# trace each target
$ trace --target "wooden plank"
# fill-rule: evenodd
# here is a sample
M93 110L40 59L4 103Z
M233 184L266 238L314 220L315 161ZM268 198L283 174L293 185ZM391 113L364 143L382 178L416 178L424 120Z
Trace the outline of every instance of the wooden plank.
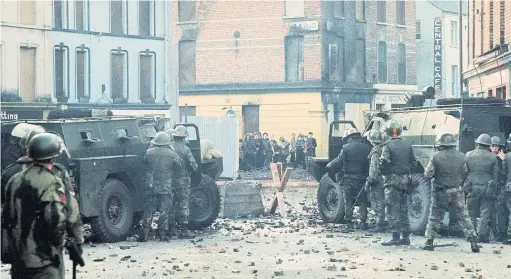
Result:
M272 174L273 182L278 185L280 185L280 176L278 171L278 167L276 163L271 163L271 166L270 164Z
M284 215L281 216L286 215L287 217L285 206L283 192L284 191L288 181L289 181L292 172L292 168L287 168L281 180L280 181L280 187L278 192L277 192L272 204L270 211L270 214L274 214L278 206L282 214L282 210L284 210ZM281 196L282 202L279 202L279 195Z
M292 172L292 168L287 168L280 182L280 185L279 192L283 192L290 178Z
M279 192L276 194L276 198L278 202L278 206L280 211L280 213L283 218L287 218L287 209L284 201L284 197L283 192Z

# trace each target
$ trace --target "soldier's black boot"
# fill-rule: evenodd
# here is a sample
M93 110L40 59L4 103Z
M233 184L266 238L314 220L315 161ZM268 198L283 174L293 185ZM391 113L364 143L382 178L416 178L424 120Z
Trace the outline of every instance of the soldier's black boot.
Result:
M425 244L422 248L424 250L430 251L434 251L434 248L433 239L427 239L426 243Z
M383 225L378 224L377 226L369 230L371 232L377 233L384 232L385 230L385 226Z
M402 233L402 239L400 241L401 244L404 245L410 245L411 241L410 243L410 237L409 239L410 232L409 232L406 231Z
M389 240L391 241L381 243L382 246L397 246L401 245L400 236L401 235L397 232L393 232L392 235L392 240Z
M495 236L495 241L500 242L504 241L505 239L506 241L506 237L505 233L498 233L496 237Z
M363 230L364 231L369 229L369 227L367 223L368 222L361 222L360 226L360 230Z
M471 247L472 252L476 253L480 252L480 249L478 245L475 237L473 237L470 239Z
M502 243L506 245L511 245L511 238L507 238L509 239L503 241Z
M196 235L191 232L187 229L182 229L180 234L180 238L183 239L192 239L196 237Z

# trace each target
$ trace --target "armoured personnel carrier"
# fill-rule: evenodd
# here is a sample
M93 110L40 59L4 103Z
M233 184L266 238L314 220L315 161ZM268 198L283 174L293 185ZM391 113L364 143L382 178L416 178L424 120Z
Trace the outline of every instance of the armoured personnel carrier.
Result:
M83 222L91 224L93 235L103 242L123 241L133 228L134 222L144 209L144 181L145 171L141 162L150 142L158 131L165 130L162 122L152 118L119 117L105 117L92 117L63 119L5 122L1 122L2 154L15 149L16 144L11 138L11 131L18 123L26 123L40 125L48 131L59 133L64 141L68 152L59 157L59 162L67 167L74 183L74 190L77 195ZM197 126L183 123L194 137L188 139L188 144L200 168L200 172L192 174L192 187L190 197L190 218L189 225L192 230L210 226L218 216L220 208L220 193L215 181L223 171L222 159L201 160L200 137ZM15 161L16 156L12 156L11 162L2 159L2 168Z
M437 101L436 105L428 107L410 107L378 112L374 111L365 112L365 122L366 126L363 133L364 136L372 129L376 129L384 133L385 122L389 120L397 120L403 127L402 138L412 144L415 154L422 165L412 176L413 191L409 197L409 216L411 228L415 233L421 233L425 230L429 213L431 190L431 181L426 180L422 173L435 149L434 142L438 133L448 132L456 136L458 140L458 150L465 153L474 149L475 145L474 141L480 134L487 133L493 136L499 136L503 143L511 131L511 107L503 100L491 98L474 98L472 99L442 99ZM316 158L310 168L311 172L320 183L320 187L318 191L318 204L321 215L326 222L342 222L344 214L344 207L342 197L342 191L338 190L339 186L334 181L334 174L324 175L326 171L325 165L338 154L344 142L342 137L335 137L335 126L348 124L354 126L351 121L336 121L331 124L329 140L329 158ZM444 225L457 223L445 216Z

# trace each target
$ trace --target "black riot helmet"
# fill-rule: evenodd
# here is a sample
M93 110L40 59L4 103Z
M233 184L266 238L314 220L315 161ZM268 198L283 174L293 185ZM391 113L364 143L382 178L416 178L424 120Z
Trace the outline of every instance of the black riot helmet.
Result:
M60 141L57 135L50 133L45 132L36 135L32 137L28 144L28 156L35 161L43 161L47 160L52 159L60 155L62 150Z
M383 138L381 132L377 130L371 130L367 138L372 144L381 144L383 142Z
M402 132L402 127L400 123L394 120L391 120L386 123L386 134L391 138L399 138Z

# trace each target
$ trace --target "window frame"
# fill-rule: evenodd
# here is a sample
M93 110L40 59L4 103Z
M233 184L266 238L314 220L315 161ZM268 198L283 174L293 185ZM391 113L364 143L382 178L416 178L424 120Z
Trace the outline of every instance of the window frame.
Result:
M156 93L157 95L156 88L157 90L156 81L156 72L157 68L156 61L157 61L156 56L156 52L147 50L139 52L138 58L138 81L139 85L138 96L139 100L144 100L148 97L152 98L152 99L156 100ZM145 96L145 98L142 98L141 85L141 57L144 57L142 56L147 56L151 57L151 64L152 62L151 69L151 87L152 91L150 96Z
M451 93L453 97L455 97L459 94L461 93L459 87L459 83L458 79L459 73L459 66L457 65L451 65ZM456 73L454 75L454 69L456 69ZM457 90L454 90L455 89Z
M285 54L284 52L285 66L285 82L300 82L305 80L304 62L305 58L304 59L305 40L305 36L301 35L289 35L291 36L286 36L284 39L284 48ZM287 47L288 43L286 42L292 38L296 38L298 39L300 38L303 43L301 49L301 57L300 55L298 56L297 67L298 76L296 80L291 80L289 76L288 65L288 61L289 59L287 58L288 52ZM298 50L298 54L300 54L300 50Z
M388 52L387 43L384 41L380 40L378 41L377 60L377 64L378 62L377 69L377 73L378 83L388 83ZM385 81L381 80L380 73L381 72L380 69L380 43L383 43L385 47Z
M177 0L178 12L178 23L193 23L197 21L197 5L196 7L197 1L193 0ZM181 12L180 5L184 2L194 2L194 15L193 19L189 20L185 20L181 18Z
M69 16L68 18L69 10L68 0L53 0L52 3L52 11L53 19L52 17L53 28L58 30L62 30L69 29ZM59 28L56 27L56 22L55 6L55 2L60 2L62 6L61 7L61 27Z
M455 20L450 20L450 46L453 47L458 47L458 42L459 38L458 29L458 22ZM454 33L454 37L453 35Z
M398 43L397 56L397 84L407 84L407 48L405 43ZM403 70L404 76L404 81L400 79L400 73L401 73L399 64L403 64L404 68L404 72ZM403 49L403 54L402 60L403 58L404 63L400 63L399 60L401 50L401 46Z
M365 21L366 19L366 1L364 0L359 0L355 1L355 19L359 21ZM359 18L358 8L360 7L361 11L360 15L362 16L360 17ZM361 6L359 6L360 4Z
M33 26L37 24L37 0L33 0L33 8L32 14L33 16L33 24L27 23L22 22L21 9L19 1L18 3L18 23L22 25L29 26ZM30 2L28 1L21 1L24 2Z
M406 1L404 0L396 0L396 25L402 26L406 26ZM399 5L403 5L402 7Z
M76 48L75 51L75 86L76 98L79 99L83 98L84 99L90 99L91 95L90 96L91 90L91 78L90 80L91 72L91 67L90 48L86 47L83 45L81 46ZM84 95L80 97L78 90L78 53L85 53L85 60L84 67L85 65L84 74Z
M418 40L422 39L421 20L420 22L420 20L416 20L416 40Z
M129 85L128 87L129 81L129 55L128 51L120 48L116 49L112 49L110 52L110 66L109 64L110 70L110 97L112 100L116 99L113 95L113 91L112 60L113 62L112 56L113 54L120 55L124 55L124 60L125 62L123 67L124 69L123 95L122 98L129 100Z
M128 2L130 1L124 0L110 0L109 3L109 32L112 34L123 35L127 35L129 34L128 25ZM122 26L122 30L121 33L119 33L113 32L112 27L113 16L112 15L112 1L121 2L122 7L122 11L121 13L122 17L121 21Z
M69 67L70 63L69 51L69 47L62 43L54 46L52 51L53 57L53 95L54 97L59 99L63 97L68 99L70 95L70 71ZM64 63L62 71L63 73L62 81L63 83L64 95L57 95L57 88L56 61L56 51L58 50L64 52L63 63Z
M77 13L76 9L78 1L74 1L74 26L75 30L84 31L89 31L90 29L90 17L89 19L90 11L90 5L89 1L91 0L79 0L82 2L83 6L83 29L78 29L77 26Z
M138 34L141 36L153 37L156 33L156 18L155 14L156 8L156 1L152 0L141 0L136 2L138 2L137 12L138 18ZM140 29L140 4L144 1L145 1L149 2L149 6L150 10L149 13L150 17L149 28L149 35L141 34Z
M355 49L359 41L363 43L363 49L364 55L362 55L363 59L362 64L363 68L362 79L361 83L366 83L367 69L366 65L367 61L367 56L366 58L367 52L366 39L362 38L357 38L355 44ZM356 63L355 65L358 65L358 62L356 58L355 64ZM356 82L359 82L358 79L359 78L356 78ZM358 75L358 73L355 74ZM357 58L359 57L355 57Z
M197 83L197 41L195 40L182 40L178 42L178 69L179 87L181 87L182 83L181 61L182 57L181 52L181 45L187 42L194 42L195 47L194 52L195 60L194 58L195 63L194 70L194 79L193 83L187 83L183 85L187 86L192 85L196 85Z
M377 9L376 13L377 15L376 22L379 23L387 23L387 11L386 7L387 2L385 1L377 1ZM383 11L380 10L383 9ZM382 6L379 5L384 5Z

